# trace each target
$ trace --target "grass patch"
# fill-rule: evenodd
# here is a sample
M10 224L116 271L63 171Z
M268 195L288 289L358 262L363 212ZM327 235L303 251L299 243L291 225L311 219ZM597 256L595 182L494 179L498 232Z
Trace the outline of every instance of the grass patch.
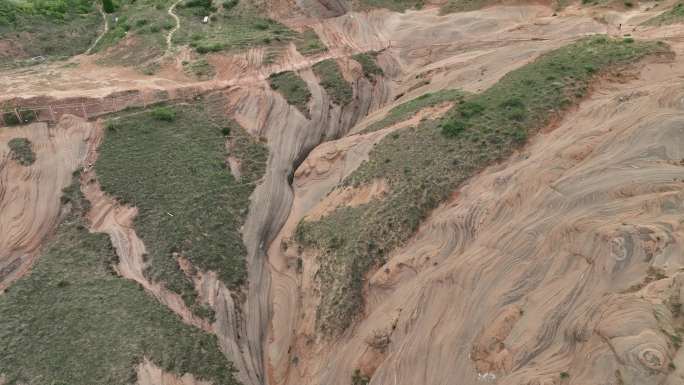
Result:
M166 106L160 106L162 107L157 107L151 110L151 116L156 120L166 122L171 122L175 121L176 117L176 111L174 108Z
M487 6L493 5L497 3L497 1L491 0L448 0L440 9L441 14L445 14L457 12L462 12L471 11L483 8Z
M259 46L269 46L275 49L285 49L285 43L297 37L297 33L277 21L264 17L268 13L261 7L256 5L254 1L248 0L242 0L237 2L226 1L220 9L213 6L205 7L197 7L189 6L194 0L186 1L177 6L177 13L181 21L181 29L174 34L174 43L193 47L199 53L205 53L223 51L237 51ZM205 16L209 16L211 20L207 23L202 22Z
M34 57L43 56L49 59L60 59L85 52L95 39L101 28L102 20L92 0L13 0L11 1L0 1L0 42L6 43L5 49L0 54L0 66L12 66L29 63L22 60Z
M89 206L81 195L77 177L65 192L62 199L68 211L53 238L48 244L28 275L15 283L0 299L0 340L4 341L0 353L0 366L8 384L61 384L80 385L103 384L122 385L136 382L135 365L146 357L168 371L181 375L188 372L217 384L238 384L233 377L233 368L220 351L216 338L196 328L183 324L178 317L145 292L139 285L115 275L112 266L117 257L106 235L89 233L83 216Z
M328 59L315 64L312 68L314 72L320 80L321 85L332 99L335 104L343 106L351 102L353 95L353 91L351 86L342 75L338 64L335 59Z
M376 145L365 162L344 181L342 185L364 185L376 179L384 179L390 187L387 197L356 207L342 207L320 221L299 223L296 235L300 244L318 249L320 268L318 277L322 292L321 304L317 310L317 326L323 333L334 334L347 328L363 305L362 289L364 276L373 267L383 263L389 252L407 241L430 211L447 198L459 185L485 166L508 156L525 142L527 136L534 133L585 95L590 81L596 74L613 67L630 63L649 54L666 51L666 47L656 43L642 42L627 43L622 40L599 36L584 39L544 55L532 63L509 73L491 88L454 107L440 120L425 120L417 127L409 127L385 138Z
M322 42L314 30L308 27L304 32L300 33L294 41L298 52L305 56L308 56L326 52L327 48Z
M152 280L163 282L169 289L182 295L184 302L198 314L202 314L205 309L197 303L196 293L190 279L180 270L177 256L187 257L197 269L217 271L221 280L235 290L246 279L245 252L240 230L247 213L250 195L263 172L266 159L266 150L262 145L254 142L239 126L198 104L188 106L176 107L170 121L168 111L156 109L131 116L109 121L96 166L96 170L104 191L121 201L137 207L139 211L134 224L148 251L149 265L146 275ZM226 167L225 128L229 126L230 135L243 138L236 151L241 152L243 167L252 170L237 181Z
M458 103L464 100L466 93L460 90L442 90L437 92L424 94L416 98L391 109L383 119L369 126L362 132L371 132L386 128L410 118L419 111L428 107L432 107L444 102L451 102Z
M36 158L32 146L31 142L26 138L15 138L8 141L8 146L10 150L11 158L16 161L20 164L24 166L28 166L34 163Z
M643 25L658 26L664 25L675 24L684 22L684 2L679 2L670 9L644 22Z
M422 9L425 3L424 0L356 0L354 3L354 8L362 11L371 9L376 8L383 8L398 12L403 12L408 9Z
M360 64L361 64L364 75L369 80L373 81L375 76L383 75L383 71L377 64L377 58L378 52L369 52L365 53L356 54L351 57Z
M306 82L293 71L286 71L270 75L268 79L272 89L280 93L286 100L289 104L294 106L308 118L309 114L308 103L311 97L311 93L308 88Z
M98 43L93 51L98 52L113 47L112 51L107 56L101 60L101 64L110 64L139 66L152 60L162 55L166 48L166 35L175 25L175 20L166 12L173 0L119 0L115 8L115 12L108 16L110 21L109 30ZM124 38L128 39L126 45L116 46ZM119 20L114 22L115 17Z
M215 75L215 69L205 58L201 58L191 62L184 62L183 64L184 72L189 75L200 80L207 80L213 78Z

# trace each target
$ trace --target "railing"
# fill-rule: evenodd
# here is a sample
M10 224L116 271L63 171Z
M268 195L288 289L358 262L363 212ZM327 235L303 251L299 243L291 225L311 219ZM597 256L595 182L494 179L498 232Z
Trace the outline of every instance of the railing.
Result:
M128 108L145 107L154 104L192 98L201 94L201 90L194 88L181 88L173 91L173 95L164 90L144 91L128 91L122 92L98 99L90 98L73 98L67 101L61 100L53 103L35 102L30 99L12 102L16 106L0 108L0 126L7 126L37 122L56 122L65 114L75 115L87 119L91 119L104 115L124 110Z

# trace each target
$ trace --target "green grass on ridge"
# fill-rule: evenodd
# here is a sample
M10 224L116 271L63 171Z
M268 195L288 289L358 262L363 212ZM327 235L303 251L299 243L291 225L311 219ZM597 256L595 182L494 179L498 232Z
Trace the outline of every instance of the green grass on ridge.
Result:
M591 80L599 73L631 63L647 55L667 51L667 47L661 44L597 36L584 39L541 56L536 61L509 73L491 88L456 105L442 119L422 121L418 126L402 129L386 137L374 147L366 161L342 183L347 186L360 186L381 178L389 184L390 191L385 197L357 207L342 207L317 222L301 221L296 234L299 243L318 250L320 267L318 275L322 296L317 313L317 327L324 332L334 334L345 330L363 307L362 289L364 276L373 267L383 263L389 252L405 243L432 209L449 197L458 186L484 167L509 156L533 134L586 95Z
M107 235L89 233L84 216L89 207L80 192L77 175L73 184L65 191L62 200L65 206L65 214L52 239L46 246L28 275L14 283L0 298L0 375L4 375L7 384L54 385L58 384L81 385L103 384L122 385L136 383L135 366L146 357L165 370L180 375L188 373L217 384L237 385L232 365L221 352L216 337L184 323L174 314L132 281L117 276L112 267L118 259Z
M200 315L211 316L207 309L198 304L193 284L180 268L176 257L184 256L198 269L215 271L226 285L237 289L246 279L245 250L240 230L247 213L250 195L264 170L267 154L264 146L256 142L236 124L200 103L189 105L149 110L142 113L110 120L100 150L100 155L95 167L104 191L124 202L137 207L139 211L134 222L135 229L145 244L148 253L149 265L146 273L151 280L163 282L169 289L182 295L187 305ZM235 179L226 165L226 134L237 143L232 155L241 159L243 171L240 181Z

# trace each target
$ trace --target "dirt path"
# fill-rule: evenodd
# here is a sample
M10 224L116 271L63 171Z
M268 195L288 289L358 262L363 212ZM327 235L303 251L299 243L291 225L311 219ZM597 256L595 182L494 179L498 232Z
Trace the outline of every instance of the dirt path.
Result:
M172 38L174 34L180 27L180 20L174 12L175 7L183 0L176 0L170 7L167 12L174 19L176 24L174 28L167 33L166 42L167 46L165 56L170 55L173 42L172 44Z
M104 26L103 30L93 43L84 54L89 55L103 37L108 31L109 29L107 16L102 7L102 6L98 5L98 9L103 18Z

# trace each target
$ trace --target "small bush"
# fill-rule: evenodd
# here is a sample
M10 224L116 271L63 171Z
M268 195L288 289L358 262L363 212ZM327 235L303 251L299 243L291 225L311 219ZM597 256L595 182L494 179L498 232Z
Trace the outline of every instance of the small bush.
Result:
M259 30L265 30L269 29L269 26L267 22L260 20L259 20L254 23L255 28Z
M115 12L115 6L112 0L102 0L103 9L105 13L111 14L111 13Z
M152 117L157 120L169 122L175 121L176 117L176 111L170 107L158 107L151 111Z
M561 372L560 374L560 378L562 379L566 379L570 378L570 374L567 372Z
M19 125L21 122L14 112L7 112L3 114L3 121L4 121L6 125L11 126L15 125Z
M223 7L225 11L228 11L235 7L239 2L239 0L225 0L223 3Z
M215 42L213 43L201 43L197 45L196 50L199 54L204 54L212 52L217 52L221 51L224 47L221 43Z
M14 138L8 142L8 146L10 149L11 158L16 161L20 164L24 166L28 166L34 163L36 159L35 154L33 151L31 142L26 138Z
M458 106L458 110L461 116L467 119L481 114L485 109L485 107L475 102L467 101Z
M462 120L454 119L452 120L448 120L442 124L441 128L443 133L447 136L452 137L456 136L465 130L467 126Z
M356 369L353 374L352 377L352 385L365 385L369 384L370 380L370 378L364 375L362 375L359 369Z

